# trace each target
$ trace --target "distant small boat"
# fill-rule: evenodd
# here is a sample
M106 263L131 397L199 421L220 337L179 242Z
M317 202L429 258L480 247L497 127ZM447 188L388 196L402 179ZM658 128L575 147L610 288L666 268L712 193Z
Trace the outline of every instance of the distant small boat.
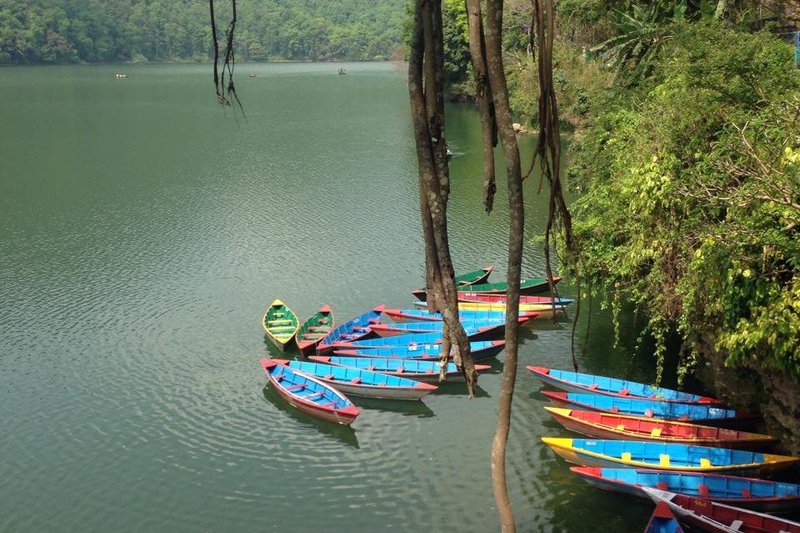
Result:
M275 299L272 303L263 317L262 324L265 331L268 336L277 346L281 351L285 351L286 347L293 339L299 327L299 322L296 315L279 299Z
M358 408L342 393L312 377L295 372L291 368L280 366L274 361L263 357L260 361L269 379L281 397L293 406L307 413L325 420L345 425L351 424L359 414Z
M800 458L748 451L670 443L634 441L558 438L543 437L542 441L568 462L583 466L612 467L622 467L678 471L737 474L764 473L795 465L800 462Z
M252 78L256 78L257 76L256 74L252 73L248 75L250 76L248 77Z
M626 397L659 401L672 402L706 404L720 404L719 400L709 397L687 393L665 388L655 387L640 383L608 377L536 366L525 367L544 383L557 389L570 392L591 393L619 397Z
M313 315L300 326L296 334L296 342L301 354L305 355L315 352L317 346L320 342L333 328L335 320L331 309L328 305L324 305Z
M540 293L548 290L549 286L546 278L537 277L533 278L522 279L520 286L520 295L530 295ZM469 285L469 292L497 294L506 294L508 290L508 286L507 282L500 282L496 283L476 284ZM425 301L427 296L427 291L423 289L411 291L418 300ZM561 281L562 277L553 277L553 283L556 284Z
M642 488L654 502L664 502L678 518L691 526L705 531L723 533L761 533L765 532L784 533L800 533L800 523L758 512L661 490L649 488Z
M331 365L316 362L292 361L276 359L276 363L291 368L297 372L312 376L346 394L365 397L401 400L418 400L436 390L434 385L397 376L370 371L363 369Z
M650 487L744 508L769 512L792 512L800 509L800 485L775 481L728 475L691 472L671 472L648 469L626 468L571 467L570 470L594 487L607 491L619 493L640 498L649 498L642 487Z
M359 368L375 372L380 372L425 382L435 383L439 381L441 362L432 360L391 358L372 358L337 356L311 356L310 359L317 362L339 366ZM447 363L446 372L447 381L464 381L464 376L454 363ZM488 365L482 365L476 364L474 369L478 372L482 372L492 368Z
M116 73L115 76L116 79L125 79L129 76L127 74L121 73Z
M545 406L544 408L560 423L568 430L591 437L605 439L641 440L690 444L706 446L716 446L730 448L756 448L771 444L776 440L772 436L698 424L657 419L639 416L622 415L612 413Z
M714 424L735 422L740 423L753 420L756 415L740 413L734 410L708 405L677 403L618 397L595 394L588 394L565 392L541 391L542 395L546 397L557 406L585 410L603 411L609 413L669 420Z
M339 68L338 73L338 75L346 75L346 70L343 68Z
M372 330L380 337L394 336L415 333L442 332L445 323L441 321L421 321L419 322L405 322L383 323L372 326ZM502 337L505 327L505 321L498 319L487 319L485 320L465 320L461 321L462 327L475 329L482 328L497 328L494 333Z
M370 326L380 322L382 312L384 311L384 305L379 305L373 309L363 313L334 329L320 341L317 347L317 353L323 355L331 351L335 343L345 340L349 341L367 338L372 334Z
M380 348L354 349L334 349L335 355L370 358L374 357L407 358L429 360L441 358L441 344L426 343L428 344L421 344ZM470 350L473 361L477 362L495 357L504 347L505 343L502 339L492 341L482 341L470 342Z
M677 518L667 504L663 502L659 502L656 506L643 533L684 533L684 530L681 526Z
M399 321L443 321L443 316L439 313L432 313L425 309L392 309L384 309L385 314L394 320ZM470 320L505 320L506 312L484 310L470 311L463 311L459 310L459 318L461 321ZM538 312L521 311L519 314L520 319L530 320L539 316Z

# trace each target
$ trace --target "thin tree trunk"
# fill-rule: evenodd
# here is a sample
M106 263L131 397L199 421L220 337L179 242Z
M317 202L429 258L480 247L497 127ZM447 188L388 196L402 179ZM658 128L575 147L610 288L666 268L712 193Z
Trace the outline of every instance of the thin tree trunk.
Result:
M495 108L497 129L505 153L508 184L509 218L510 217L507 279L508 285L506 317L506 352L499 404L498 422L492 448L492 470L493 486L502 532L512 532L516 530L507 486L505 468L506 448L510 426L511 410L516 377L518 348L518 319L522 250L524 239L524 211L520 157L512 120L502 56L502 34L503 0L487 0L486 30L485 34L487 62L487 70Z

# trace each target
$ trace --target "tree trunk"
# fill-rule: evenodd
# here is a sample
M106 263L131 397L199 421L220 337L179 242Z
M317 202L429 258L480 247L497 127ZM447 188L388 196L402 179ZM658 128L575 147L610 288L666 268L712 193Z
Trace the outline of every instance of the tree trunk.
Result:
M459 319L454 273L447 234L446 208L450 190L446 143L444 138L443 51L441 5L431 0L417 0L416 3L409 61L409 93L419 167L420 204L426 259L426 284L428 293L429 311L443 313L444 323L442 350L442 363L446 362L451 349L456 363L465 375L469 393L472 398L477 376L469 350L469 341ZM439 378L443 379L446 371L444 364Z
M487 62L487 70L495 108L497 130L505 153L508 184L509 215L510 219L508 254L506 328L506 352L499 404L498 422L492 448L492 469L493 487L501 523L501 530L505 532L515 532L515 523L507 488L505 465L506 448L510 426L511 410L516 377L518 348L518 319L522 250L524 239L524 211L520 157L512 120L502 56L502 34L503 0L487 0L486 30L485 34Z

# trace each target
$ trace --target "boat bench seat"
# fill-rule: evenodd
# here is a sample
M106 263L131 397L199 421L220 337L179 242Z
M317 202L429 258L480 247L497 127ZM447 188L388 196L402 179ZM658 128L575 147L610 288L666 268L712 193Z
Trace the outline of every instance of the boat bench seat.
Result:
M708 485L702 483L698 485L698 492L699 496L706 498L709 497L710 493Z
M650 435L653 437L660 437L662 433L662 428L653 428L651 431Z
M351 380L350 379L350 383L355 384L360 384L362 381L360 377L356 377Z
M708 468L712 467L712 465L711 461L707 458L700 458L700 466L703 468Z
M320 404L320 407L325 408L329 408L334 407L337 403L336 401L332 401L325 404Z
M334 375L332 374L327 374L321 379L328 380L332 380L334 377Z
M321 391L318 391L303 397L304 399L309 400L310 400L322 397L325 393Z
M297 384L286 387L286 390L291 392L292 391L300 390L306 387L306 383L299 383L301 384Z

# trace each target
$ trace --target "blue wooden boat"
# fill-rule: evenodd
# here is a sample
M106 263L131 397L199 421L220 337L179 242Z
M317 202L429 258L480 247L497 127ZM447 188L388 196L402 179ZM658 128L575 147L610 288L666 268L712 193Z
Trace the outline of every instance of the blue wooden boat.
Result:
M337 389L341 392L349 395L373 398L405 400L418 400L437 389L434 385L402 377L355 368L312 362L275 359L278 364L292 369L296 372L310 376Z
M670 443L637 441L554 438L544 437L543 442L569 462L583 466L644 468L671 471L678 471L741 474L773 471L788 467L800 462L800 458L748 451Z
M442 321L444 317L439 313L430 313L429 311L421 309L393 309L385 309L384 313L396 321ZM505 320L506 312L483 310L471 310L469 311L459 311L459 318L461 321L468 320L479 320L483 319L498 320ZM535 312L519 312L520 319L526 319L519 324L521 324L531 319L536 318L539 314Z
M590 484L602 490L648 499L650 499L641 487L650 487L735 506L767 512L790 512L800 510L800 485L788 483L726 475L691 472L669 472L645 469L582 467L572 467L571 470Z
M359 414L358 408L342 393L330 386L312 377L296 372L292 369L278 365L276 361L262 357L260 361L265 372L278 393L291 405L311 415L333 422L345 425L351 424Z
M380 305L375 308L362 314L335 328L322 339L317 347L317 354L324 354L330 352L336 342L362 339L367 337L372 334L370 326L380 322L381 315L385 308L385 305Z
M658 502L653 512L649 521L644 530L644 533L683 533L684 531L675 515L667 503L663 502Z
M544 383L557 389L570 392L591 393L621 397L627 397L659 401L706 404L717 404L721 402L714 398L687 393L665 388L651 386L636 382L601 376L536 366L527 366L528 370Z
M333 348L340 349L352 348L359 349L368 349L399 346L408 346L418 344L436 344L441 343L442 337L442 332L433 332L431 333L421 333L400 335L388 337L380 337L369 339L353 341L340 341L335 344ZM474 328L465 328L465 332L470 340L483 340L474 338L479 337L484 333Z
M371 328L375 334L381 337L393 336L414 333L442 332L444 325L444 321L420 321L418 322L398 322L375 324ZM490 331L498 336L502 336L505 328L505 319L484 319L472 320L461 320L462 327L475 329L484 328L493 328Z
M338 366L344 366L364 369L375 372L380 372L426 382L438 383L442 362L435 360L388 358L374 358L335 356L311 356L310 359L316 362ZM446 381L464 381L464 376L454 363L446 363ZM489 365L476 364L474 369L479 373L490 369Z
M546 391L540 392L557 406L606 412L624 415L649 417L667 420L690 421L694 423L726 423L753 419L754 415L738 413L734 410L717 407L710 405L686 404L674 402L664 402L590 394Z
M441 344L422 344L369 349L333 349L336 355L371 358L376 357L423 359L441 359ZM505 343L502 339L493 341L480 341L470 342L470 348L473 361L479 361L489 359L496 356L504 347Z

